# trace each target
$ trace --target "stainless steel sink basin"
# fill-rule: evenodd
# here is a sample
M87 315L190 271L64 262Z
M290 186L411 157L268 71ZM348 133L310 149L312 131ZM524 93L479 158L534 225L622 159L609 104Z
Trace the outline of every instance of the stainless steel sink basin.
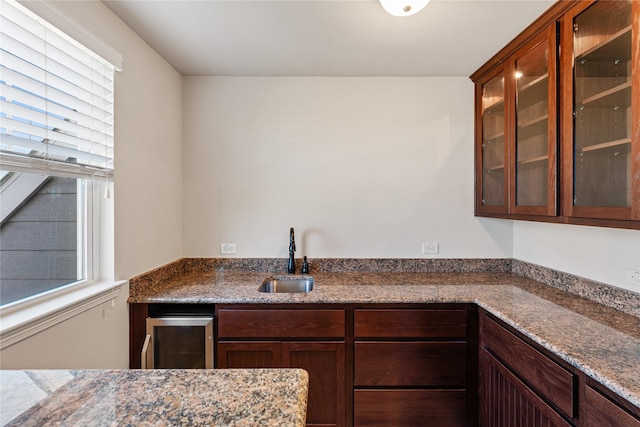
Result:
M313 277L295 278L280 277L278 278L268 278L262 283L258 289L259 292L268 293L308 293L313 289L314 281Z

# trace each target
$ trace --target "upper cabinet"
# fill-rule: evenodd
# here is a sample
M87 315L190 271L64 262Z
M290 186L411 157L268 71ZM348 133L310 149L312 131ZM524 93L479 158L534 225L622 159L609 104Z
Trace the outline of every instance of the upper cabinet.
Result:
M511 136L512 145L511 166L510 212L521 214L546 215L557 215L557 115L556 101L557 85L557 34L556 25L552 24L538 37L534 39L514 54L512 61L512 72L510 76L511 90L510 97L514 112L513 117L514 124Z
M638 54L639 50L638 1L615 1L582 2L568 13L564 21L563 45L571 54L563 58L563 91L564 109L562 153L565 159L563 174L564 191L567 196L564 201L564 212L569 217L627 220L639 220L640 186L640 164L638 156L640 130L638 88Z
M478 208L487 213L498 213L507 212L508 206L508 174L507 119L508 115L506 97L505 68L501 67L476 84L476 97L478 104L476 122L476 135L479 140L476 146L476 170L479 175L475 185L478 185L477 194L481 195Z
M640 2L629 0L559 1L470 77L475 82L476 159L476 215L507 218L640 229L640 68Z
M556 104L557 82L557 33L555 22L545 31L524 45L497 67L476 81L476 131L477 191L476 212L480 214L507 214L556 215L557 207L556 159L557 155L557 115Z

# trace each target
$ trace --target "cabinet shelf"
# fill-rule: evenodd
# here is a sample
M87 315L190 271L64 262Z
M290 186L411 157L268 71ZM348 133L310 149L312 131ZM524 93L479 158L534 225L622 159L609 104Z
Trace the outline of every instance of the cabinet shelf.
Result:
M504 169L504 165L498 165L485 169L490 173L496 171L502 170Z
M548 118L548 114L544 114L544 115L532 118L528 120L524 121L518 123L517 132L518 141L525 140L532 137L536 135L545 134L547 129Z
M495 100L492 99L489 104L485 107L483 111L483 115L484 115L486 111L493 110L498 110L499 106L501 110L504 109L504 98L500 98Z
M631 90L632 84L630 80L624 83L607 90L583 99L581 105L587 107L617 107L615 106L628 107L631 105Z
M500 132L500 133L491 134L487 135L484 136L484 141L489 144L494 143L492 142L497 142L501 141L504 137L504 132Z
M531 158L524 160L518 161L518 166L522 167L523 168L530 168L534 167L545 166L546 162L548 162L549 158L548 154L543 156L540 156Z
M617 140L610 141L592 145L581 148L581 153L585 153L605 149L632 143L631 142L631 138L625 138Z
M543 82L546 82L548 78L548 73L545 74L528 83L520 88L519 88L518 92L521 93L533 88Z
M629 61L631 58L631 45L632 27L630 24L607 39L593 46L577 56L576 57L576 62L584 60L589 61L598 62L618 60Z

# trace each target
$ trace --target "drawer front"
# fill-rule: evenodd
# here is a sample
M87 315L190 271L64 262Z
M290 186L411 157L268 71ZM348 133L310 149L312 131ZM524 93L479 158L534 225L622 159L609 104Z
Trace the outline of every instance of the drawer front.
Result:
M461 342L356 342L354 355L355 361L355 371L354 380L356 386L442 386L464 388L466 383L466 343Z
M640 419L633 416L590 387L588 385L585 389L584 400L583 426L588 427L616 426L621 427L640 427Z
M385 309L357 309L354 314L355 324L355 337L370 338L382 337L405 338L465 338L467 333L467 312L463 310L407 310Z
M343 338L345 334L345 310L248 310L220 309L218 313L218 338Z
M450 427L466 427L466 400L464 391L452 390L355 390L354 395L354 426L380 427L399 426L427 426Z
M486 316L482 316L480 333L481 345L487 348L530 386L553 404L568 417L572 418L576 417L574 402L574 384L576 376L562 367Z

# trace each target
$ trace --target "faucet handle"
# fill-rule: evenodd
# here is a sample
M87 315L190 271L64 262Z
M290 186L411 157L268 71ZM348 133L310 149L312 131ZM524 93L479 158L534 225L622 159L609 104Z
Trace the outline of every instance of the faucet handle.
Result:
M294 229L292 226L290 229L290 238L289 251L295 251L296 249L294 234Z

